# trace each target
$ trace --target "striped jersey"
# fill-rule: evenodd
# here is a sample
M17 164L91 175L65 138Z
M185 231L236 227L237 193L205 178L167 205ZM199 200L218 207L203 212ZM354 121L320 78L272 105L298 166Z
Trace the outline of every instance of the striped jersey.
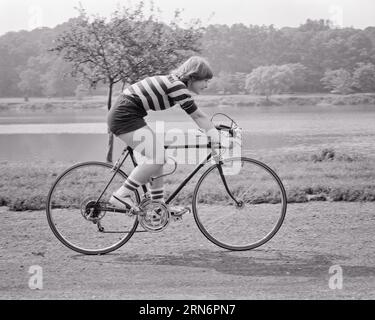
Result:
M138 106L142 106L146 111L150 110L157 111L164 110L172 107L178 103L184 111L190 114L197 110L197 107L186 85L174 75L165 75L163 76L158 76L148 77L126 88L123 93L134 101Z

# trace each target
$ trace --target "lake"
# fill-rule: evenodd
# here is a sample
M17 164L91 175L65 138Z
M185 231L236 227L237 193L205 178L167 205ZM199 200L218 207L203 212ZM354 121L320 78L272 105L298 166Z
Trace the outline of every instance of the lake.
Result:
M308 151L319 150L325 147L338 148L344 152L364 153L375 155L375 106L318 106L305 107L295 106L291 107L244 107L202 108L205 113L211 115L217 112L223 112L234 118L244 130L244 153L256 157L265 154ZM33 112L27 113L7 112L0 113L0 160L11 161L71 161L104 160L107 148L106 119L106 110L63 111L54 113L41 113ZM195 136L200 133L195 130L197 126L179 107L161 112L151 112L146 120L153 126L164 126L166 131L174 130L191 142L195 141ZM115 158L119 155L123 148L122 142L115 138ZM216 120L225 119L221 117Z

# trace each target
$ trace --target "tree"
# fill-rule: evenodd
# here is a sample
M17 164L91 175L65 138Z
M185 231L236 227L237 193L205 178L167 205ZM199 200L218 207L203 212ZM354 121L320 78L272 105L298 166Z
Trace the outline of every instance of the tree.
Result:
M326 71L324 76L321 80L321 81L327 89L331 90L332 93L347 94L353 92L353 84L354 86L353 78L350 72L344 69L339 69L335 70L330 70Z
M246 80L246 89L251 93L265 95L268 101L269 96L273 94L278 93L284 90L284 82L280 81L283 75L280 71L279 67L275 65L269 66L262 66L257 68L251 72L248 76Z
M301 25L300 25L299 29L304 32L309 31L317 32L324 31L330 29L331 23L331 21L322 19L316 20L307 19L305 23Z
M0 96L11 96L16 94L19 89L17 84L20 80L15 71L12 54L11 54L8 46L0 43Z
M246 81L246 89L251 93L265 95L267 100L270 95L282 93L289 92L293 86L303 79L303 72L305 68L300 64L288 64L277 66L279 65L262 66L255 69L247 76Z
M26 102L30 96L39 96L42 89L42 87L39 73L33 69L27 69L23 71L22 71L20 75L21 80L18 85L19 89L23 92Z
M78 84L77 80L71 76L72 69L70 65L61 58L53 59L49 64L49 66L45 73L41 76L42 90L43 94L48 97L55 96L64 97L73 95Z
M47 45L51 40L51 29L46 28L42 28L31 31L9 32L0 37L0 94L7 96L19 96L23 93L18 85L21 80L20 74L31 67L28 64L30 59L44 53ZM40 76L40 70L34 69L39 74ZM2 83L2 79L5 81Z
M83 8L79 9L80 17L72 24L71 28L60 35L56 40L56 45L52 50L63 56L65 60L71 63L73 68L73 74L88 82L93 89L100 82L106 82L108 87L107 109L111 110L113 87L117 82L132 83L148 75L164 73L172 69L189 54L199 51L198 41L201 36L202 29L193 25L187 28L180 28L178 24L179 12L176 12L175 19L168 25L162 23L155 17L153 7L149 16L144 16L144 5L141 1L134 9L124 7L114 12L108 22L104 17L94 16L89 17ZM112 163L113 145L113 135L109 132L109 147L107 155L107 161Z
M332 28L329 22L322 20L308 20L298 28L289 27L277 28L273 26L264 26L237 24L231 25L210 25L204 29L200 43L196 39L195 35L200 34L193 28L180 28L177 23L161 24L156 17L142 16L142 8L136 15L132 10L133 17L123 21L124 13L120 9L109 19L102 19L103 23L94 23L99 17L88 17L87 28L103 29L108 35L95 38L94 31L86 32L83 23L81 29L77 27L76 41L91 42L91 58L96 61L102 53L100 47L93 45L100 40L106 52L106 61L112 66L110 56L117 54L117 60L122 59L122 63L116 63L118 70L124 70L122 79L116 85L121 89L122 83L130 83L150 73L150 65L160 65L151 70L162 71L167 68L172 69L181 53L187 54L192 46L201 49L202 55L208 59L216 76L222 72L233 75L238 72L249 74L257 67L270 65L301 64L306 67L304 84L293 86L291 90L305 92L321 92L326 90L321 80L326 70L344 69L353 74L359 63L375 63L375 27L369 27L364 30L352 28ZM47 49L60 44L56 39L66 32L71 33L83 16L70 20L54 28L41 28L31 31L9 32L0 37L0 96L20 96L21 92L18 86L21 72L31 68L43 78L46 73L49 80L43 83L43 91L39 93L56 92L59 86L52 85L56 77L48 71L53 66L57 56L51 54L47 60ZM37 60L39 65L33 66L29 64L30 58ZM104 80L91 82L101 88ZM86 71L92 67L87 61L85 65ZM144 54L143 47L152 54ZM173 46L179 49L167 51ZM190 47L183 49L183 43ZM104 77L108 88L109 81ZM116 24L110 29L111 23ZM50 82L51 88L46 84ZM102 69L101 73L107 74Z
M353 76L354 86L359 90L362 92L375 92L375 65L370 63L366 64L361 62L355 70Z
M233 74L225 72L221 72L211 80L208 88L208 92L214 93L225 94L243 94L245 91L245 87L246 73L237 73L239 72Z
M43 95L48 97L55 96L59 96L63 97L68 95L72 95L77 84L75 80L70 77L71 66L61 58L57 58L49 53L46 52L35 57L30 57L25 68L20 68L19 74L20 80L18 87L26 97L30 95L39 96Z
M308 70L305 66L300 63L291 63L284 66L290 70L290 77L291 75L290 82L290 87L287 89L293 92L303 91L306 85L306 80L308 72Z

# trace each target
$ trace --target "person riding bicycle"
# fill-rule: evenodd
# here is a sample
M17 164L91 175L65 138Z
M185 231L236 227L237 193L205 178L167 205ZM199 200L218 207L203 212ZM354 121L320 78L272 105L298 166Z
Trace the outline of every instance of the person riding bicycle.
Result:
M164 75L148 77L126 88L118 98L113 108L109 111L107 120L109 129L113 134L134 150L142 144L141 154L149 160L134 168L122 186L112 194L109 202L116 207L124 208L128 205L134 207L131 197L135 190L146 183L150 183L150 190L151 200L164 203L164 183L162 177L151 181L151 177L163 175L163 167L166 162L164 143L156 138L156 134L147 124L144 119L148 111L162 111L178 105L185 111L206 134L214 145L220 142L220 136L218 131L205 113L198 108L190 92L198 94L207 87L208 81L213 78L213 73L208 63L203 57L193 56L186 61L179 67L168 75ZM183 207L175 206L169 208L171 212L178 215L188 211Z

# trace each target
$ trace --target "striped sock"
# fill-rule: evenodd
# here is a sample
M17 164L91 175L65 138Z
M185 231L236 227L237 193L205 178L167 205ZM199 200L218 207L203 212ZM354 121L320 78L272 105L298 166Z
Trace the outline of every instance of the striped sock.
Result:
M160 202L164 202L164 188L160 188L156 189L152 189L150 190L151 196L151 200Z
M140 185L141 184L133 179L131 179L128 177L123 186L123 187L132 192L133 192L137 189L139 188Z

